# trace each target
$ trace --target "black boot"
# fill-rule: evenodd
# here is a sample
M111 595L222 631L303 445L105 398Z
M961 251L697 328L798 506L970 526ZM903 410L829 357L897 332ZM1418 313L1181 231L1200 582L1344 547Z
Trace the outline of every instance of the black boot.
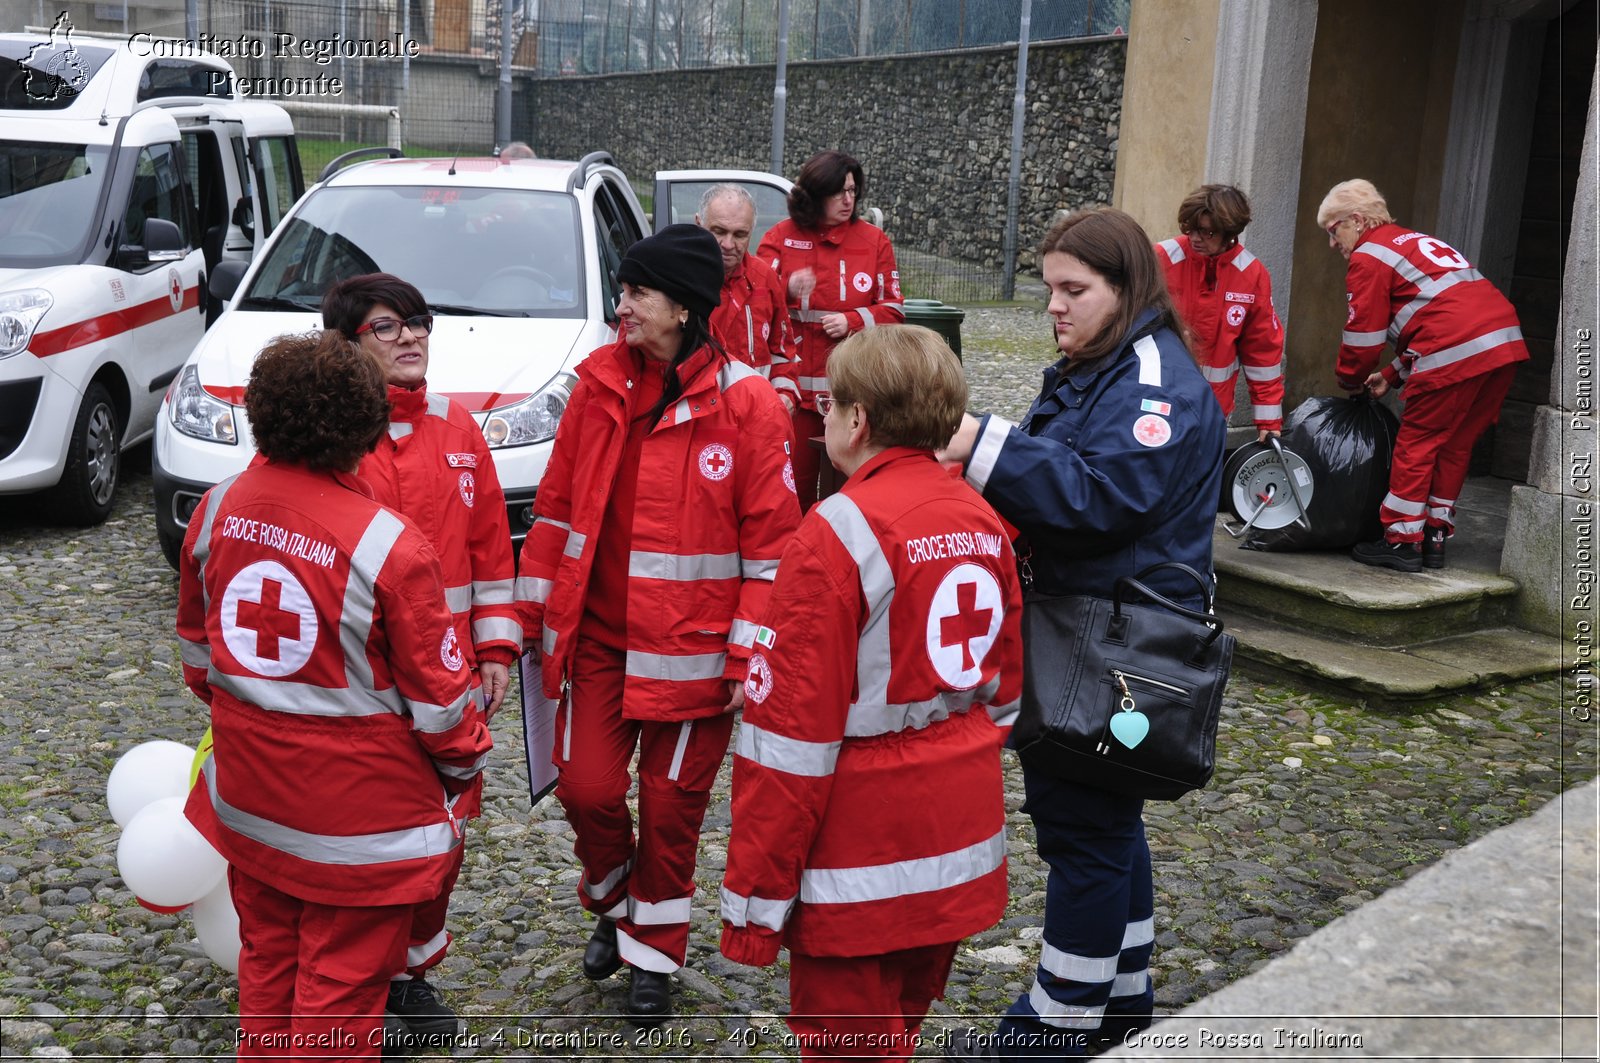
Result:
M1446 543L1448 536L1448 528L1430 525L1426 528L1421 546L1422 567L1433 569L1443 569L1446 564Z
M443 1004L434 988L424 979L414 978L406 980L390 982L385 1010L401 1019L412 1034L427 1037L454 1035L458 1029L458 1018L455 1012Z
M671 1007L670 975L633 967L628 995L624 1010L626 1015L640 1026L657 1026L670 1015Z
M1373 542L1357 544L1352 551L1352 558L1363 564L1411 573L1419 572L1424 564L1420 547L1414 543L1393 543L1381 539Z
M611 919L600 918L584 954L582 964L585 976L592 980L603 980L618 970L622 964L618 949L616 923Z

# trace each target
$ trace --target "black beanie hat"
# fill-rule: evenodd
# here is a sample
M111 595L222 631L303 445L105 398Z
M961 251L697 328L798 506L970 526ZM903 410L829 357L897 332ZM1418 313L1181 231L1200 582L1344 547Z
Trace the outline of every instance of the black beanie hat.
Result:
M680 223L667 226L659 232L635 242L625 253L617 273L618 281L658 290L691 311L706 318L719 303L724 271L719 245L708 231L694 224Z

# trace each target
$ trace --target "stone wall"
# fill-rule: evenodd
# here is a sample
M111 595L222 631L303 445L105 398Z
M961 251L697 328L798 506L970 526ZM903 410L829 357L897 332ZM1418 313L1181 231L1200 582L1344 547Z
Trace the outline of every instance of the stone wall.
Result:
M862 160L869 188L863 206L879 206L897 247L999 268L1002 257L1016 50L999 48L936 55L793 64L788 69L784 173L792 178L808 155L827 147L840 147ZM719 166L769 169L774 68L764 66L539 80L520 84L513 127L545 157L578 158L592 150L609 150L642 192L657 169ZM1024 265L1058 209L1112 201L1126 40L1118 36L1031 45L1018 239Z

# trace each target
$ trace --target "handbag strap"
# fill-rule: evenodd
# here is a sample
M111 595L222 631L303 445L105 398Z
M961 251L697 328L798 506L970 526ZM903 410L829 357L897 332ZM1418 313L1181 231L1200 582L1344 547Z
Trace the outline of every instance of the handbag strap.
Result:
M1137 577L1122 576L1115 582L1113 602L1113 616L1120 620L1125 591L1132 591L1170 611L1209 628L1208 634L1198 640L1200 646L1208 648L1224 631L1224 622L1214 614L1195 610L1178 604L1142 584Z
M1214 595L1213 584L1190 566L1180 562L1168 561L1155 564L1147 567L1132 577L1120 577L1117 582L1119 588L1125 579L1134 584L1142 594L1156 598L1160 597L1147 589L1144 584L1151 574L1163 569L1171 569L1189 577L1195 582L1204 602L1204 611L1209 614L1214 612Z

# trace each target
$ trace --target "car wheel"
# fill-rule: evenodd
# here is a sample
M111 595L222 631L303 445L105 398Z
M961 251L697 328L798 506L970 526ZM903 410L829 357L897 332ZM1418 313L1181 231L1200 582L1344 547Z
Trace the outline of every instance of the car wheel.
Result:
M93 382L85 392L70 438L66 466L53 495L54 507L59 518L69 524L88 526L103 522L111 512L119 473L121 428L116 407L104 386Z

